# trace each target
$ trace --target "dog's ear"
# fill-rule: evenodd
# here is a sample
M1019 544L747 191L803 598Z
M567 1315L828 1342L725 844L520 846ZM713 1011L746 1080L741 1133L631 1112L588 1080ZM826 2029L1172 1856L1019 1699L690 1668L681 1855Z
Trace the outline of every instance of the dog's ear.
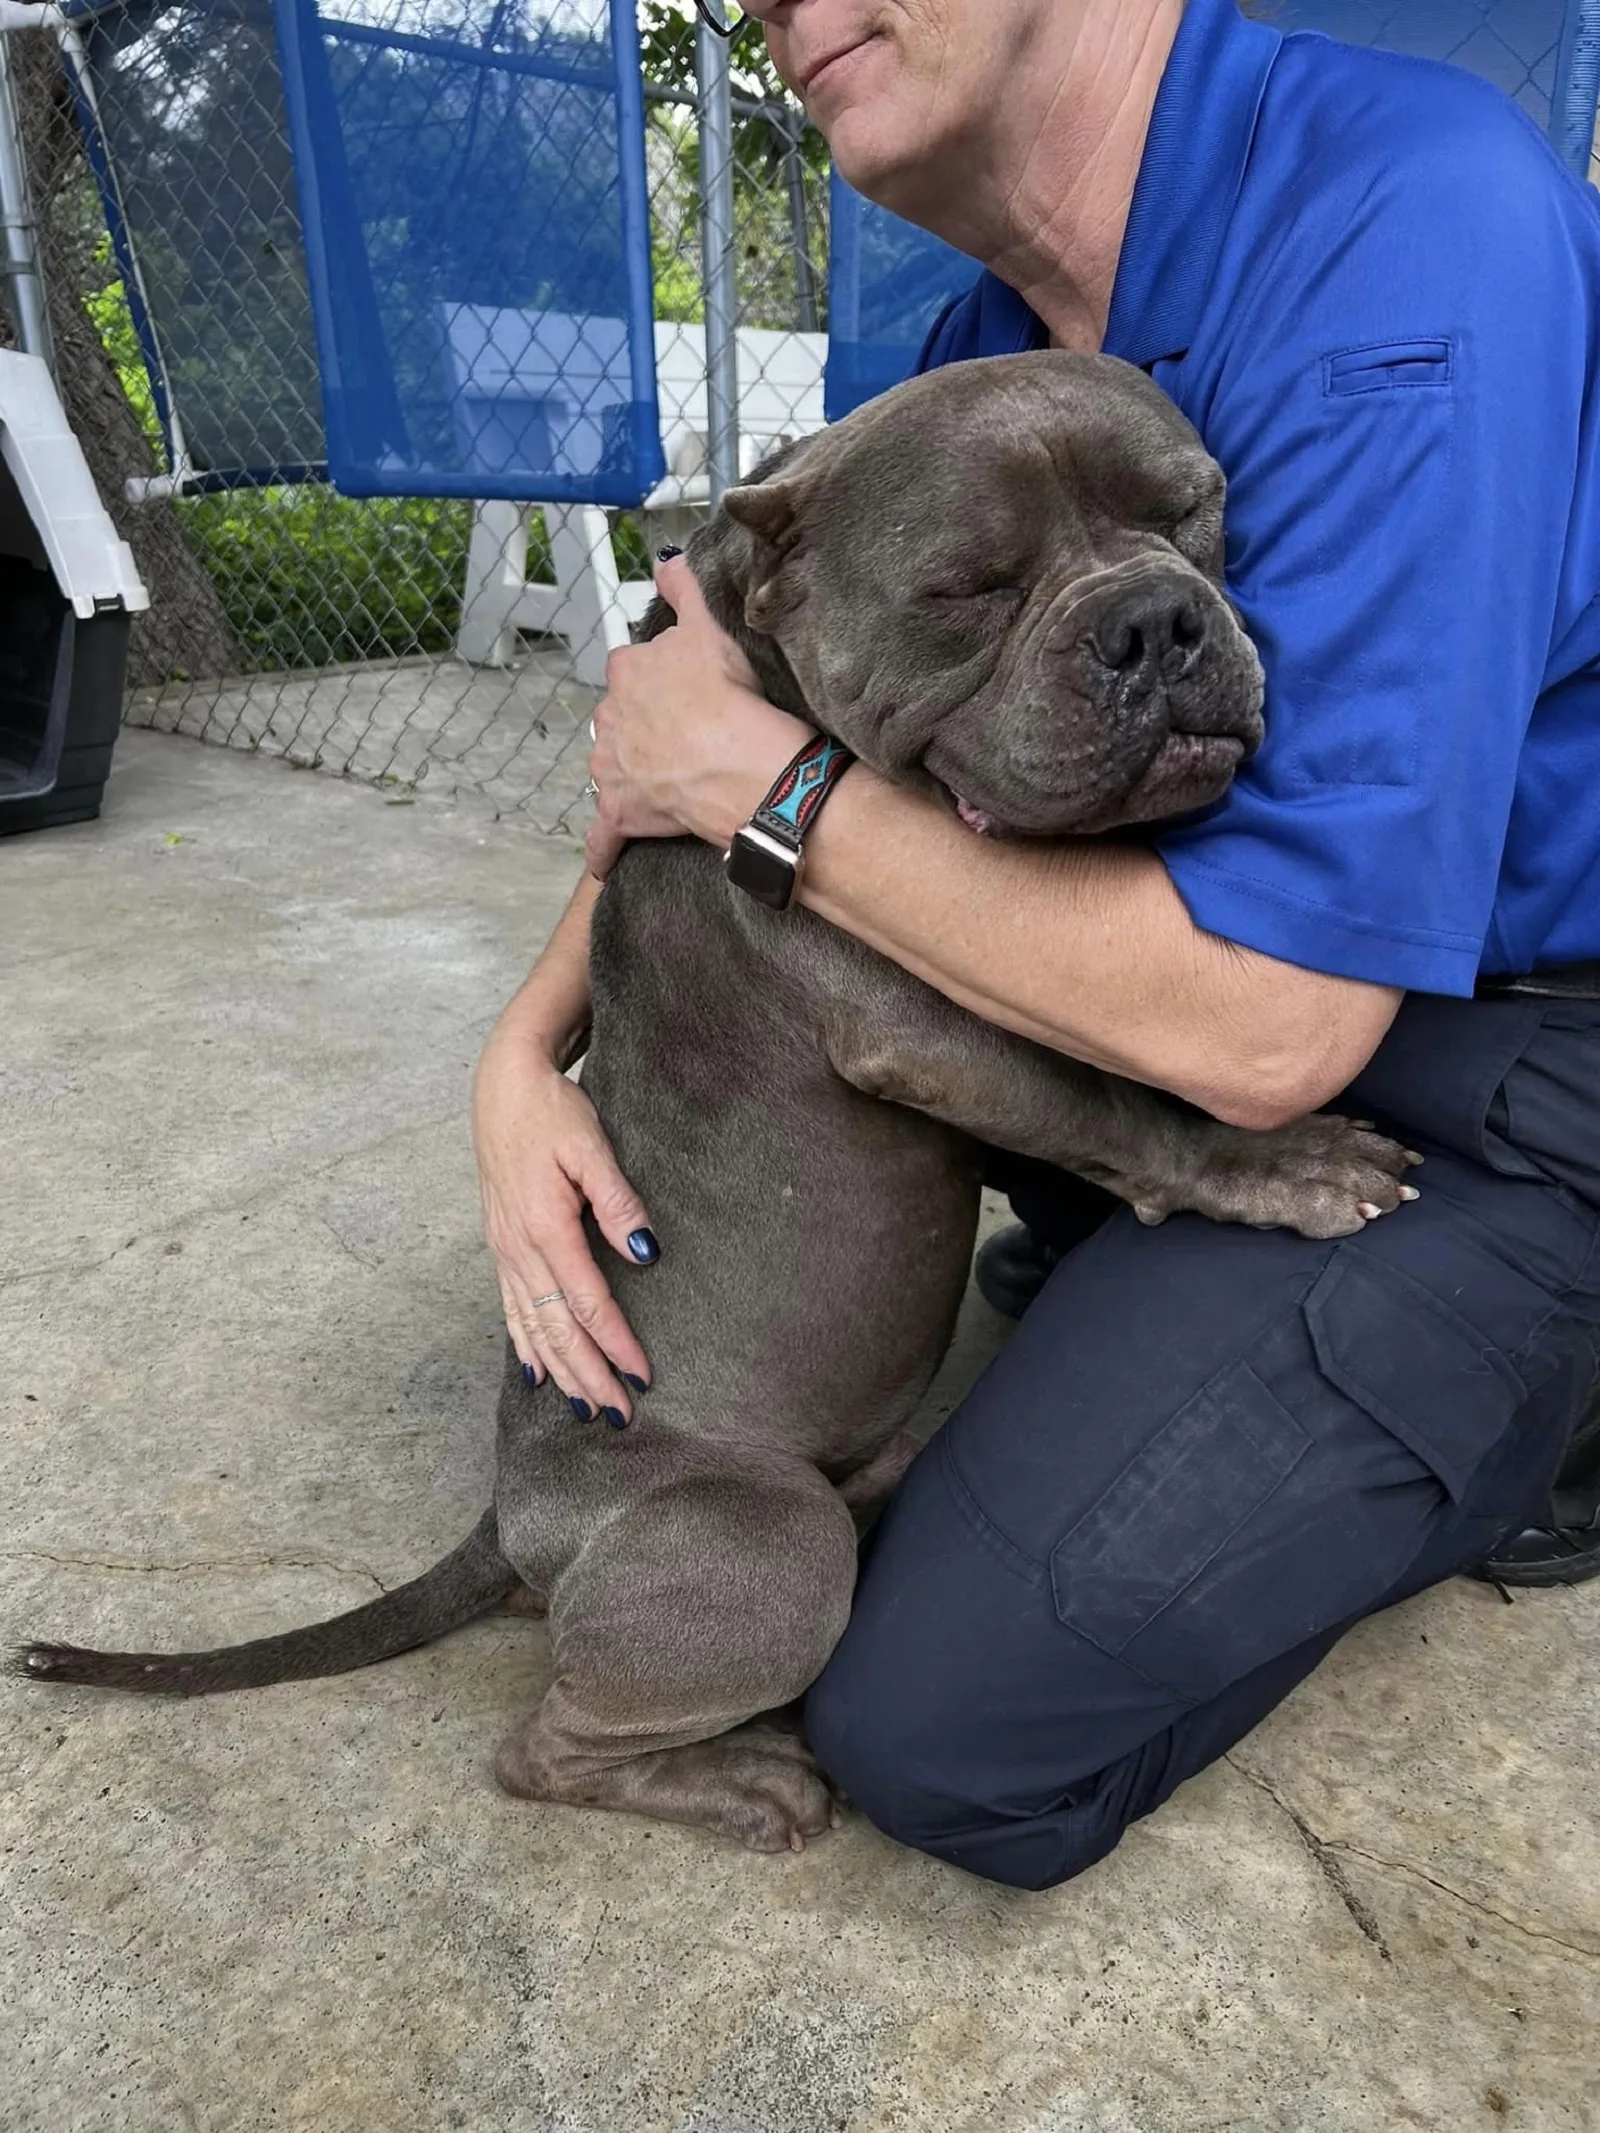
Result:
M752 536L752 565L745 597L745 618L751 628L769 636L799 601L791 565L800 543L801 497L799 482L781 478L744 484L726 491L721 503L726 516Z
M723 508L732 520L754 534L759 541L775 548L783 546L794 525L797 501L791 484L780 479L767 482L752 482L728 489L723 496Z

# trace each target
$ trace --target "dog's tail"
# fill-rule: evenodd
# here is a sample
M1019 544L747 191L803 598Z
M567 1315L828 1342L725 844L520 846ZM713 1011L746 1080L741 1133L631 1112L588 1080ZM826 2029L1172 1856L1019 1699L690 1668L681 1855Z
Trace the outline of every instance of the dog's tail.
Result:
M294 1631L215 1650L164 1655L115 1653L40 1642L23 1647L11 1662L13 1672L34 1680L184 1696L207 1694L330 1675L362 1667L426 1643L487 1611L520 1582L499 1549L496 1516L491 1508L461 1546L416 1579L338 1617Z

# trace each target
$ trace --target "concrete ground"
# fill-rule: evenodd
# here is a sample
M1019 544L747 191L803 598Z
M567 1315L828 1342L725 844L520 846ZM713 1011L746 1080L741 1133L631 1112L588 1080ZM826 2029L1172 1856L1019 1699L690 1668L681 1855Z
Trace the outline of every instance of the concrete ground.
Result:
M1599 1588L1517 1601L1459 1581L1362 1628L1276 1716L1079 1883L1042 1898L1004 1892L896 1847L859 1820L800 1855L766 1860L663 1825L511 1802L488 1777L490 1746L547 1676L543 1630L504 1615L368 1674L209 1702L149 1704L6 1681L0 1747L0 2123L8 2133L434 2133L1217 2133L1600 2128ZM576 871L576 847L426 796L414 802L180 738L128 733L101 823L0 843L0 1324L5 1522L0 1631L126 1643L221 1641L314 1617L409 1576L464 1532L486 1497L500 1334L465 1122L473 1056L501 1001L540 944ZM934 1411L979 1367L1001 1329L974 1299Z

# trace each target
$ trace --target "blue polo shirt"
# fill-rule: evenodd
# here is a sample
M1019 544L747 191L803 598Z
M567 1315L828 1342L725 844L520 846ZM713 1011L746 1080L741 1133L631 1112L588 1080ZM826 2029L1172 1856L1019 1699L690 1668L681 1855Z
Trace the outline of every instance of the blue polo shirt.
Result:
M1228 477L1227 586L1265 664L1267 739L1219 809L1158 833L1156 843L1195 922L1204 929L1301 966L1410 989L1465 996L1478 975L1600 958L1600 197L1568 173L1538 130L1499 92L1463 71L1248 22L1229 0L1190 0L1156 102L1115 285L1105 350L1146 369L1191 420ZM921 366L1046 346L1046 330L1015 292L987 273L934 326Z

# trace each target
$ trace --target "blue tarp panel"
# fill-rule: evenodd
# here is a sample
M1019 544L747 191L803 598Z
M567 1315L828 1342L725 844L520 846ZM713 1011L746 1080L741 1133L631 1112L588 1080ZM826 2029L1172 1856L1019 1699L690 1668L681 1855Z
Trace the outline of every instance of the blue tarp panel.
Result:
M1511 96L1542 126L1548 123L1568 0L1284 0L1267 18L1273 27L1284 31L1313 30L1351 44L1378 46L1415 56L1453 63L1483 75Z
M1515 98L1580 166L1585 160L1594 107L1593 50L1580 54L1579 26L1599 13L1592 0L1280 0L1267 17L1280 31L1315 30L1340 39L1452 62L1482 74ZM977 269L951 248L865 201L835 177L830 267L830 350L825 384L827 415L832 421L909 375L926 332L942 306L969 284ZM1585 67L1578 124L1566 123L1567 92L1578 67Z
M322 416L294 177L279 86L271 0L69 0L87 67L67 69L170 454L173 444L168 387L180 411L191 465L224 484L313 473L324 456Z
M350 495L451 495L625 506L638 503L664 473L656 396L643 117L636 21L631 0L274 0L317 340L331 479Z
M829 347L824 384L826 418L831 422L910 375L930 325L944 305L977 277L978 265L939 240L864 200L835 173L832 182L830 224Z

